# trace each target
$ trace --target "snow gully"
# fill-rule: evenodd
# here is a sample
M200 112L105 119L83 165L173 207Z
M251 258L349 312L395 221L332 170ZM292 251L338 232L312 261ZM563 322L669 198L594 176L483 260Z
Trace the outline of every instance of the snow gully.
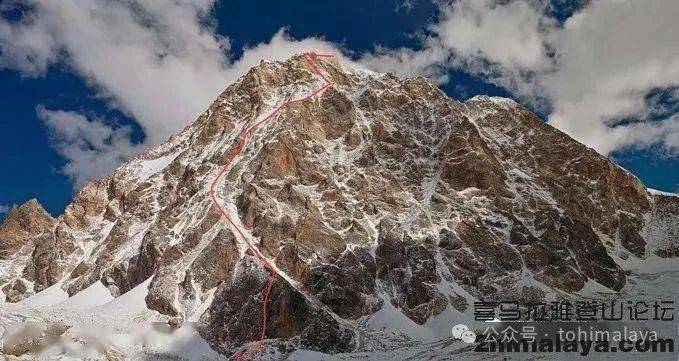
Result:
M254 132L263 125L276 119L276 115L284 108L292 104L308 100L321 93L332 85L330 81L317 66L318 58L329 58L334 56L309 52L302 55L309 70L323 80L323 84L297 99L288 100L279 105L260 121L244 129L237 137L238 141L234 150L229 151L225 164L220 169L210 186L210 193L212 201L219 209L223 216L228 222L231 230L237 238L241 238L248 248L256 255L268 272L268 278L262 302L262 315L260 339L249 349L235 358L239 361L248 360L261 349L266 338L267 316L267 305L273 282L277 273L275 267L264 256L249 238L234 219L237 219L238 215L232 213L217 200L217 185L220 180L232 167L234 159L243 153Z

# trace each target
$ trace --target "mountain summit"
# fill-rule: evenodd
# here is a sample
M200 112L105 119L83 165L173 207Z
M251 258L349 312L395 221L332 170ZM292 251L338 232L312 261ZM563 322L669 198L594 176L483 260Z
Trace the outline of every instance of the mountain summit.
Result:
M249 349L261 336L282 355L298 348L326 353L367 352L446 338L456 320L470 318L475 300L511 300L528 301L586 297L591 288L618 294L641 282L636 271L648 262L679 257L679 197L650 192L632 174L538 119L534 114L510 99L478 96L464 102L454 101L425 78L400 79L390 74L377 74L328 58L305 54L280 62L263 62L233 84L191 125L156 148L123 165L109 177L87 184L57 220L48 215L35 200L12 210L0 228L0 263L4 314L29 314L35 319L54 321L58 310L69 309L72 321L124 304L128 311L108 316L143 321L194 322L202 338L217 352L230 356Z

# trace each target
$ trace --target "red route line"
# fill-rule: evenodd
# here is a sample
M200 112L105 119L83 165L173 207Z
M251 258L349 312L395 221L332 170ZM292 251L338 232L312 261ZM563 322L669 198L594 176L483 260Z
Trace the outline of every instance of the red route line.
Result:
M229 150L226 163L221 167L219 172L210 185L210 195L212 200L218 207L221 213L227 220L233 233L237 233L245 242L247 246L258 258L269 273L267 284L262 302L262 327L259 339L256 344L244 353L237 356L235 360L247 360L262 347L264 343L267 323L267 305L274 278L276 274L274 268L270 263L251 242L242 230L233 219L238 216L233 215L217 201L216 192L216 186L222 176L231 168L231 164L235 158L242 154L253 133L262 125L273 120L278 113L285 107L289 105L310 99L331 86L331 82L320 70L316 64L317 58L330 58L334 55L323 54L319 54L312 52L302 54L308 68L315 74L324 80L324 84L308 93L301 98L286 101L279 105L264 118L258 122L246 128L237 138L238 139L237 148Z

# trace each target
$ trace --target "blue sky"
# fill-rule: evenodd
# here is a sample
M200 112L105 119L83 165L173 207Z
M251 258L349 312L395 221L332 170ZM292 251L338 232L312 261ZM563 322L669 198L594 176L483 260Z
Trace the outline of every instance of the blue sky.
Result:
M108 8L109 23L82 22L83 29L52 21L56 18L91 19L101 0L87 0L76 10L63 4L37 5L28 0L1 6L0 39L0 160L4 176L0 178L0 210L35 197L54 215L58 215L73 196L74 189L88 179L106 174L123 160L164 139L164 107L186 97L187 106L176 111L182 117L168 120L170 130L186 124L227 85L260 58L281 58L309 46L329 47L374 70L395 72L400 75L425 75L437 80L445 92L460 101L481 94L513 97L536 111L545 120L605 154L638 176L648 187L675 192L679 184L679 162L677 158L677 78L676 53L665 54L673 40L652 27L666 28L662 18L650 22L636 4L617 5L606 1L583 8L575 2L533 0L495 3L491 0L449 2L410 1L236 1L186 0L186 4L172 8L140 0L142 14L162 25L137 24L132 9ZM158 65L144 60L127 65L140 71L138 77L116 70L116 65L134 57L121 51L120 43L146 46L151 38L149 54L176 57L183 66ZM638 16L628 27L631 34L639 33L639 27L657 35L658 43L646 48L613 45L625 41L625 29L614 29L605 18ZM144 43L115 36L109 45L92 36L98 31L143 34ZM143 83L170 90L150 96ZM602 59L597 46L605 43L612 59ZM656 13L672 2L660 1L648 11ZM567 22L580 12L588 12L588 20ZM628 62L619 63L620 54L631 54ZM664 67L648 69L659 61ZM145 80L145 73L158 74ZM182 93L171 86L186 88Z

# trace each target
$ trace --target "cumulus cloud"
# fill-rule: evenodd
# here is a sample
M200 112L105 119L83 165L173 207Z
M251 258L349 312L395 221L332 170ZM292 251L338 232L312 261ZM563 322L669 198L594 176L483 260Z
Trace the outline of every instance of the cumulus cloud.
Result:
M428 26L418 49L377 47L357 60L367 67L379 71L391 71L403 76L424 75L445 83L450 69L461 69L480 76L512 91L515 96L534 106L551 111L548 122L606 155L614 150L662 145L669 154L676 155L679 150L676 111L667 110L664 104L648 98L650 92L668 88L674 93L679 85L678 24L675 20L679 5L676 1L603 0L588 3L562 25L550 17L550 5L544 0L460 0L441 4L439 20ZM112 2L105 0L66 0L56 1L17 0L4 4L5 9L18 4L28 9L19 20L0 19L0 67L18 70L27 76L40 77L51 66L57 64L82 76L100 97L138 122L147 136L143 144L131 144L129 128L112 126L100 119L88 119L79 113L39 108L38 113L52 133L52 144L69 162L64 170L78 186L88 179L99 177L139 151L157 144L195 119L225 87L262 60L279 60L310 49L341 54L337 46L317 38L291 39L282 28L267 42L247 48L240 59L229 59L229 39L216 33L211 12L215 0L132 0Z
M98 119L89 120L84 116L76 112L56 110L50 110L38 105L37 111L38 116L50 130L52 145L59 154L69 160L63 171L73 182L75 188L79 188L91 179L100 177L111 172L123 162L139 153L144 145L130 143L131 128L126 126L119 127L115 129Z
M178 129L210 103L210 99L225 85L224 69L229 65L224 53L228 48L228 40L217 36L202 24L211 6L211 1L202 0L180 1L156 1L150 0L113 2L104 0L22 1L30 9L18 23L0 22L0 42L2 49L0 64L21 70L32 76L40 76L51 63L63 62L85 78L99 93L122 111L139 121L153 144Z
M512 91L517 97L536 106L551 109L549 123L604 154L631 147L640 148L661 144L669 154L676 155L679 148L676 119L672 114L662 119L649 119L648 115L659 105L646 102L647 95L655 90L679 86L679 39L676 35L679 31L676 15L679 11L679 2L668 0L645 2L626 0L603 0L589 3L561 25L548 16L549 5L542 1L459 0L441 5L441 19L429 27L429 34L422 40L422 49L380 49L377 53L364 56L360 61L369 66L402 74L420 74L432 76L442 82L448 81L444 74L449 68L461 69L481 76ZM635 121L620 122L622 118Z
M380 72L391 72L400 76L405 76L420 75L429 77L441 83L445 83L449 80L447 76L447 65L450 60L450 52L446 49L435 44L436 39L428 39L428 43L422 50L415 50L408 48L391 49L378 46L374 49L374 52L364 54L359 60L359 63L368 68Z
M0 213L4 213L8 212L11 208L10 206L6 205L4 205L0 204Z
M458 56L464 58L482 58L505 67L532 70L537 70L546 67L549 63L544 44L544 37L542 31L545 22L550 23L549 19L541 16L539 9L524 1L517 1L498 4L492 0L463 0L442 8L443 18L440 22L432 25L431 29L439 40L442 47L449 49Z
M159 143L194 120L225 87L262 59L277 60L308 49L334 50L333 46L321 40L313 38L297 41L289 38L283 29L275 34L269 42L247 49L241 59L234 62L228 58L229 42L227 38L215 33L210 13L214 0L193 0L171 1L141 0L115 2L104 0L71 0L49 1L22 0L15 3L28 9L19 21L0 19L0 67L15 69L34 77L42 76L51 64L62 64L83 77L111 106L120 110L138 122L146 135L144 145L130 145L128 128L112 129L100 120L89 120L73 112L39 109L39 115L53 132L53 144L69 162L64 170L78 186L88 179L99 177L142 149ZM93 169L90 162L96 158L101 159ZM94 142L94 150L82 146ZM66 128L73 126L76 130L70 134Z
M404 75L414 74L432 76L442 82L447 81L446 73L449 68L462 68L473 72L496 77L498 81L509 77L510 70L517 77L522 72L546 69L550 64L544 37L545 29L555 23L542 15L541 8L524 1L505 2L501 4L492 0L460 0L449 4L445 3L440 6L441 18L438 22L428 26L428 35L422 38L422 48L415 50L406 48L392 49L377 47L375 52L362 55L360 62L372 68Z
M262 60L273 61L284 60L296 54L309 51L316 51L320 53L332 53L340 60L349 61L342 54L339 47L331 43L318 38L308 38L297 40L290 37L283 28L273 35L270 41L262 43L252 47L245 48L242 57L232 63L228 70L227 84L234 81Z
M660 143L669 151L675 154L678 147L676 117L653 121L644 119L649 105L645 100L646 95L655 89L679 85L679 39L676 35L679 31L676 15L679 11L679 2L668 0L642 2L636 1L608 1L594 2L567 20L563 27L553 32L551 41L555 49L558 63L555 71L544 76L541 80L554 102L554 111L549 121L553 125L603 153L609 152L631 146L639 147ZM631 124L616 124L615 120L624 117L640 120Z

